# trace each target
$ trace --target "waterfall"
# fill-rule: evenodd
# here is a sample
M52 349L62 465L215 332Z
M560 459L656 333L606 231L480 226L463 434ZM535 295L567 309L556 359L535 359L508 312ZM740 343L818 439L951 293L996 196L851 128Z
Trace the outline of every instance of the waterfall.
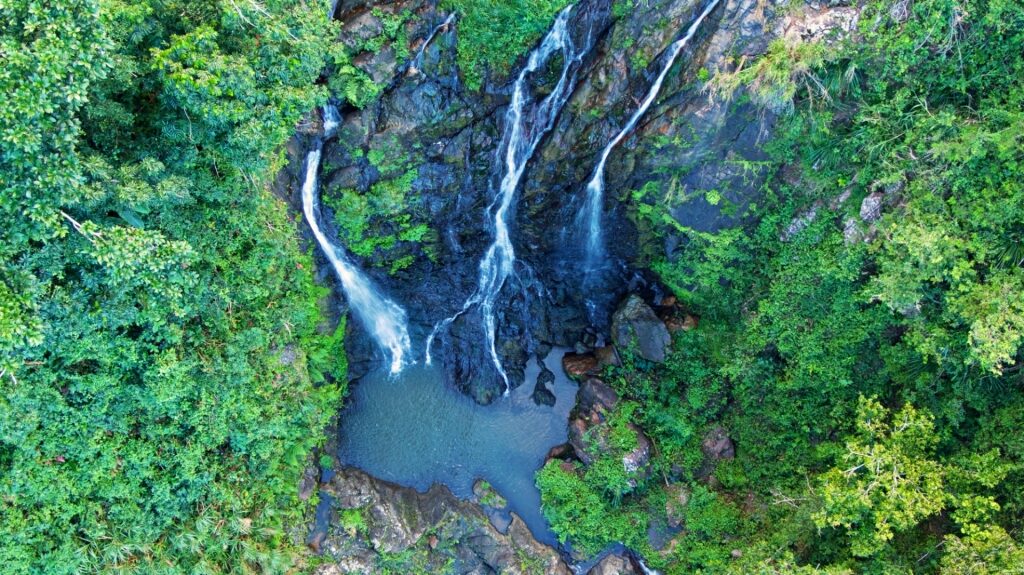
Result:
M705 18L717 5L720 0L711 0L703 11L688 29L685 35L670 46L668 56L659 74L639 107L619 133L605 146L591 178L587 185L585 205L577 218L577 225L586 235L586 249L585 268L588 273L595 271L603 257L604 248L601 224L604 188L604 175L607 161L612 150L625 139L656 99L669 72L679 55L694 35Z
M332 244L321 229L319 223L318 178L322 149L322 140L309 153L306 160L306 173L302 188L302 200L304 216L318 244L331 264L341 283L342 289L353 312L384 352L389 356L391 374L397 374L407 365L411 347L406 321L406 311L387 297L366 275L347 259L342 250ZM337 110L327 105L323 111L325 137L330 136L338 126L339 120Z
M460 316L475 306L480 307L487 348L493 364L504 381L506 396L510 390L509 380L496 350L496 321L494 309L498 297L507 280L514 272L513 266L516 260L508 226L508 217L516 191L528 163L541 139L550 129L569 96L575 79L576 65L580 63L587 47L577 53L568 29L569 16L574 6L570 5L558 15L551 29L541 43L529 56L528 62L515 81L511 101L505 116L502 143L498 150L498 160L504 170L497 193L486 213L492 214L494 240L479 263L478 286L459 312L437 324L428 338L426 345L426 363L432 362L430 352L434 338ZM528 113L527 107L532 101L527 77L539 69L556 52L563 55L561 74L556 87Z
M422 64L423 57L426 50L438 34L443 30L447 29L454 21L456 17L456 13L452 12L442 23L433 28L420 47L416 55L409 64L410 71L418 71Z
M336 107L329 104L323 107L323 129L324 139L332 136L340 124L340 116Z

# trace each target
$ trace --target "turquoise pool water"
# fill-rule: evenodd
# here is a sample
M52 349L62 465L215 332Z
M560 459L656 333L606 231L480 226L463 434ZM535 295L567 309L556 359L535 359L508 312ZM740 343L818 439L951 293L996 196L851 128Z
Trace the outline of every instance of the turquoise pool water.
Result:
M553 407L536 405L531 396L540 367L533 361L528 365L525 384L490 406L481 406L445 383L437 367L414 365L393 378L384 369L364 377L354 388L349 406L341 415L339 457L344 464L356 466L380 478L424 491L433 483L445 484L459 497L469 498L476 477L488 481L509 503L509 509L521 517L540 541L551 544L556 542L540 511L540 495L534 484L534 472L541 467L549 448L567 441L567 420L574 403L577 386L561 372L562 351L555 350L546 358L545 363L555 374L554 392L558 401Z

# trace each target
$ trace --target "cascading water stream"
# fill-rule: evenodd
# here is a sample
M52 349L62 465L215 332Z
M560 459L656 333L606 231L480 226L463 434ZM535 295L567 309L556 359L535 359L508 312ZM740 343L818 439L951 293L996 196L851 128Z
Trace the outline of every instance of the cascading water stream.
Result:
M316 240L338 276L343 291L352 310L381 348L389 357L391 374L397 374L408 364L411 353L411 343L407 326L406 313L403 308L382 294L381 290L364 274L346 258L342 251L331 243L321 229L319 223L318 178L322 149L322 140L309 153L306 160L306 173L302 188L302 201L304 215ZM327 105L323 110L324 120L324 137L329 137L337 127L339 122L337 110Z
M452 12L442 23L433 28L420 47L416 55L409 64L409 69L418 71L421 66L424 55L426 50L437 36L439 34L446 29L455 21L456 13Z
M576 68L589 46L577 52L568 29L569 15L574 8L572 4L559 14L551 29L541 43L530 55L527 63L515 82L511 101L506 113L503 138L498 157L503 165L503 175L496 196L487 211L493 213L494 240L480 262L478 286L459 312L437 324L426 342L426 363L431 363L431 346L438 333L449 326L460 316L475 306L480 307L488 350L493 363L505 385L505 396L509 393L510 385L496 348L496 322L494 308L501 290L514 271L515 256L507 220L516 191L528 163L541 139L550 129L569 96L575 79ZM556 87L527 114L527 106L531 103L528 76L545 64L555 52L563 55L561 74Z
M679 55L697 31L703 21L718 4L720 0L711 0L702 12L691 25L684 36L672 44L669 49L669 54L659 74L639 107L619 133L605 146L591 178L587 185L585 204L577 218L577 227L586 234L586 244L585 271L590 274L600 267L604 252L604 244L602 234L602 214L604 187L604 175L607 161L612 151L634 128L656 99L669 72Z

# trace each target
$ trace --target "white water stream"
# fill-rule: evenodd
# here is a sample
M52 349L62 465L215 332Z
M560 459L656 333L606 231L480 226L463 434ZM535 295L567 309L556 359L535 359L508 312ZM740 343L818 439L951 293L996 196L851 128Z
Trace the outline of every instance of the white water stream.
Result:
M418 70L422 65L422 61L426 50L441 31L447 31L456 19L456 13L452 12L442 23L433 28L420 47L416 55L409 64L411 70Z
M353 312L388 357L392 376L398 373L410 363L411 347L405 310L385 295L365 274L349 261L340 248L333 245L320 228L319 217L318 176L323 142L319 142L306 158L306 173L302 188L302 200L304 216L317 242L331 264L341 283L341 287ZM337 127L339 122L337 110L331 106L326 106L323 111L324 119L324 137L329 137Z
M496 348L496 321L494 309L498 297L507 280L514 272L513 267L516 260L507 221L516 191L528 163L541 139L551 127L570 94L575 77L574 66L579 63L586 49L577 52L568 29L569 16L574 7L570 5L559 14L553 26L541 43L530 55L527 64L517 78L505 119L503 141L498 153L504 169L497 195L487 210L493 213L493 226L494 240L480 262L478 286L459 312L437 324L427 339L426 348L426 363L431 364L431 346L436 336L460 316L475 306L480 307L488 351L495 367L505 383L505 395L509 394L509 382ZM563 60L560 78L555 88L528 113L527 107L531 102L528 76L542 67L556 53L562 53Z
M591 179L587 184L585 204L577 219L577 226L586 233L586 270L591 273L602 264L604 249L602 226L602 214L606 164L612 150L626 138L656 99L669 72L679 55L699 28L703 21L718 4L720 0L712 0L688 29L685 35L670 46L668 56L659 74L639 107L619 133L606 145L601 154Z

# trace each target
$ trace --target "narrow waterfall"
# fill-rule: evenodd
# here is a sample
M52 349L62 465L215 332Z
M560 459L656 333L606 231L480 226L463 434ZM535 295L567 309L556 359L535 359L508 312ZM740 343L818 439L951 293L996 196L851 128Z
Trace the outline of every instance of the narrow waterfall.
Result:
M602 230L602 216L604 185L604 175L607 161L612 151L634 128L656 99L664 81L679 55L697 31L703 21L718 4L720 0L711 0L702 12L690 26L685 35L670 46L666 60L659 74L639 107L619 133L605 146L591 178L587 185L585 205L577 217L577 226L586 236L586 247L585 270L590 273L596 270L602 263L604 252L604 246Z
M479 264L478 286L459 312L437 324L426 342L426 363L431 363L430 350L435 337L460 316L475 306L479 306L489 353L494 365L504 382L506 396L510 388L508 378L496 349L496 321L494 309L498 297L507 280L514 272L513 266L516 260L508 226L508 216L519 184L528 163L541 139L551 128L557 116L570 95L577 67L589 45L577 52L568 29L569 16L574 7L570 5L559 14L551 29L538 47L530 55L527 63L515 82L511 100L505 118L502 143L498 151L498 160L503 166L502 178L496 195L488 209L488 214L493 213L493 226L494 240ZM561 53L563 58L561 74L556 87L530 110L531 98L528 76L539 69L556 53Z
M418 71L422 64L423 57L426 50L436 37L440 33L445 30L455 21L456 13L452 12L443 22L434 27L418 50L416 55L409 64L410 71Z
M322 140L309 152L306 162L306 173L302 188L302 201L304 215L317 242L331 264L341 283L341 287L352 310L380 347L389 357L391 374L397 374L408 364L411 353L411 344L408 332L405 310L386 296L372 281L347 259L341 249L333 245L320 228L319 217L318 178L322 149ZM328 105L324 110L324 137L331 135L339 123L337 110Z

